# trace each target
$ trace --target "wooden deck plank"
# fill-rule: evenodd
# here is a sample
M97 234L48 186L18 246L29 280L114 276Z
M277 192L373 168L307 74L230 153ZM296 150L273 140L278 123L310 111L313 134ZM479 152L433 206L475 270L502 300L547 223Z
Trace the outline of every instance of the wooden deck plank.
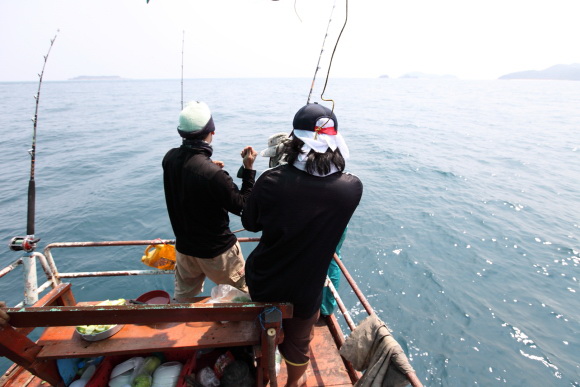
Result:
M114 355L129 354L176 349L208 348L230 346L258 345L260 338L260 333L254 322L244 321L236 322L232 321L224 323L202 323L198 322L186 323L163 323L150 326L126 324L118 333L107 339L95 342L89 342L83 339L76 333L74 327L51 327L46 329L38 340L38 344L43 348L38 355L38 359L47 359L85 357L99 356L103 354Z
M20 366L16 365L12 365L5 373L0 379L0 386L14 386L37 387L44 387L48 384L42 380L31 373L27 370Z
M314 338L311 343L310 347L311 353L311 360L307 371L308 379L306 385L307 387L326 386L333 386L337 387L344 386L354 386L350 378L330 332L323 320L320 320L315 326ZM287 377L285 363L283 360L278 377L279 386L285 382Z

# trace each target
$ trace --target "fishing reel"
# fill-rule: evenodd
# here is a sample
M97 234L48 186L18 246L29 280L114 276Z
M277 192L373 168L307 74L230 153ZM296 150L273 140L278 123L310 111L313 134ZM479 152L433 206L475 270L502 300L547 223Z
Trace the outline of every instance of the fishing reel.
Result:
M8 245L12 251L21 251L30 252L34 251L38 242L41 238L35 238L34 235L28 235L24 237L16 237L12 238Z

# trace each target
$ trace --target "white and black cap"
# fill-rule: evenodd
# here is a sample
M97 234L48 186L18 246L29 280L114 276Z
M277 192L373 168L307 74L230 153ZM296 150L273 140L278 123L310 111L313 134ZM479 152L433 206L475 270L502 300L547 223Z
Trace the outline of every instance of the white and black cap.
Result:
M317 103L312 103L304 106L296 113L293 122L293 130L292 135L298 138L304 142L302 149L304 157L312 150L319 153L325 153L329 148L334 152L338 147L344 159L349 158L349 150L343 137L338 131L338 124L336 116L333 111Z

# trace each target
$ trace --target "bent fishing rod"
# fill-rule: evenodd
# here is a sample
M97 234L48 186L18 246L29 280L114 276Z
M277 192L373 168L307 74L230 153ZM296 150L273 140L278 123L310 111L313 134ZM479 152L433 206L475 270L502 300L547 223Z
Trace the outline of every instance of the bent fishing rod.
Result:
M335 101L330 98L325 98L324 95L328 82L331 68L336 50L338 46L340 39L348 21L348 0L345 0L345 18L344 23L337 38L334 48L332 52L328 66L326 77L324 85L322 92L320 96L321 100L327 102L332 102L332 106L331 111L334 112L335 105ZM336 0L335 0L332 9L323 41L317 64L312 81L309 93L308 95L307 104L310 104L310 101L314 87L318 71L320 68L320 64L326 41L328 34L329 29L332 22L332 18L334 10L336 7ZM329 118L322 126L329 122L331 118ZM314 138L317 139L317 133Z
M44 73L48 58L59 31L57 29L57 33L50 41L50 46L48 52L44 57L44 61L41 73L38 74L39 78L38 90L35 96L35 113L33 119L33 128L32 145L29 151L31 158L30 177L28 187L27 227L26 232L26 236L22 237L16 237L12 238L9 244L9 248L14 251L20 251L31 252L35 250L37 242L41 239L35 237L35 178L36 146L36 141L38 118L38 112L41 87Z
M342 27L335 43L335 45L331 55L328 67L325 81L324 86L322 92L320 96L322 100L328 102L332 102L332 110L334 113L334 100L330 99L324 98L324 94L328 83L330 71L335 53L341 37L348 21L348 0L345 0L345 19ZM307 104L309 104L314 87L318 71L320 68L320 64L326 41L331 23L334 10L336 7L336 0L335 0L332 9L322 44L321 50L319 55L318 62L314 74L307 100Z

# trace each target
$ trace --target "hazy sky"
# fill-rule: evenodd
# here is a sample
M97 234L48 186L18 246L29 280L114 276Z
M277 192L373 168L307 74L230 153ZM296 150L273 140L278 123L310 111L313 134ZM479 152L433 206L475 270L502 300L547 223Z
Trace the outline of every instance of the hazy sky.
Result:
M185 30L184 78L274 77L311 77L314 72L334 0L150 0L149 4L142 0L0 0L0 81L36 81L52 37L60 30L49 58L45 74L45 80L63 80L82 75L115 75L127 78L181 78L182 37ZM531 69L540 70L556 64L580 63L580 0L350 0L347 25L336 52L330 77L377 77L384 74L394 78L409 72L451 74L463 79L494 79L506 73ZM323 72L345 17L345 0L337 0L322 63Z

